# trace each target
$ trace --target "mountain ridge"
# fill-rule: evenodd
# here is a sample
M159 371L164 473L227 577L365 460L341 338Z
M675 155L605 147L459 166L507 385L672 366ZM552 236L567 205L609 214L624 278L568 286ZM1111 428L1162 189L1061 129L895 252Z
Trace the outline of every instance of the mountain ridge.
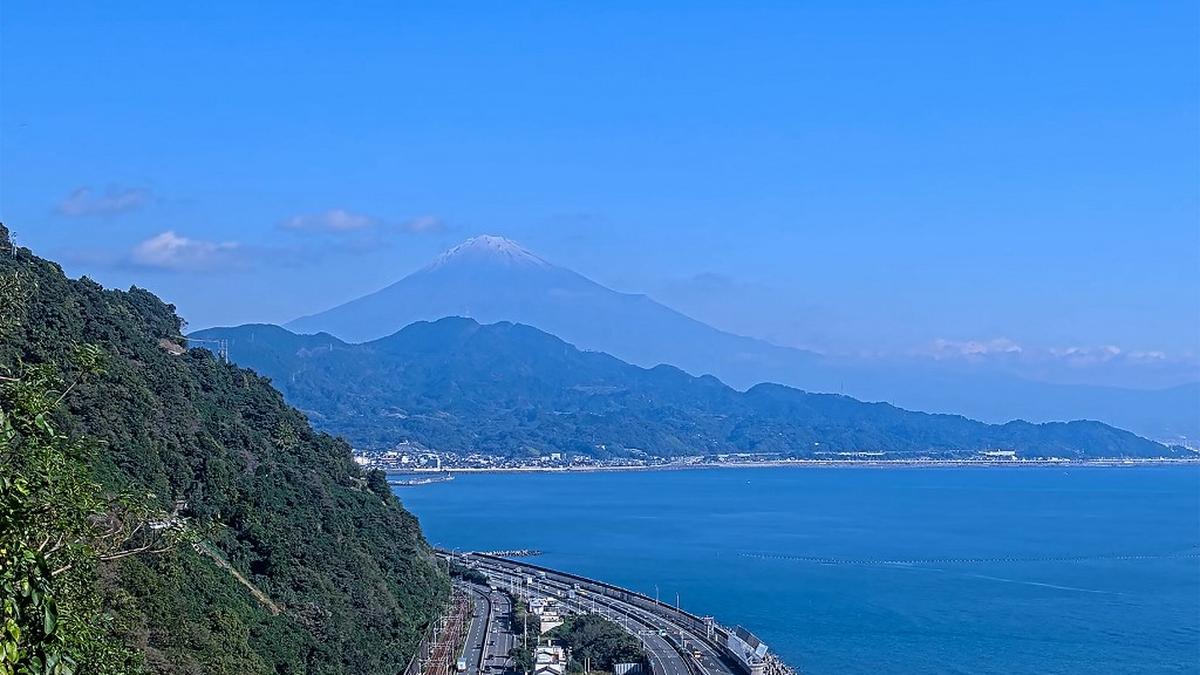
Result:
M807 393L781 384L762 383L741 393L712 376L696 377L668 364L643 369L602 352L582 351L560 338L530 326L506 321L483 325L469 318L450 317L431 322L418 321L391 335L366 343L348 343L331 336L297 335L279 326L257 324L196 332L197 338L229 340L231 358L270 377L294 405L306 411L317 426L344 435L360 448L385 448L410 440L438 450L520 456L554 451L598 457L641 454L666 457L735 452L768 452L810 458L815 452L886 451L901 456L969 456L985 450L1014 449L1022 456L1111 457L1172 456L1175 450L1096 421L986 424L957 415L914 413L885 403L865 403L843 395Z
M285 327L298 333L326 332L354 344L390 335L415 321L432 321L448 316L466 316L484 323L511 321L534 326L582 348L609 353L629 363L646 367L668 362L694 375L712 374L735 388L746 389L762 382L776 382L813 391L846 393L865 400L885 400L905 408L930 412L963 413L994 424L1017 418L1045 421L1091 417L1156 438L1177 442L1200 438L1200 385L1166 392L1043 383L1002 374L958 373L936 364L914 363L890 364L843 360L719 330L642 294L617 292L565 267L555 265L509 239L488 235L464 241L431 263L374 292L326 310L284 323ZM515 259L537 264L510 264Z

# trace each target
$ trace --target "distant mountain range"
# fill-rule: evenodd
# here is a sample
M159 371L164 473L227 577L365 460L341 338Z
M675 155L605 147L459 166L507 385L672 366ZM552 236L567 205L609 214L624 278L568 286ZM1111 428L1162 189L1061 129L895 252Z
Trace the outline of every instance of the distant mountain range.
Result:
M739 390L765 382L786 384L810 391L845 393L864 400L886 401L909 409L963 414L989 422L1095 419L1157 439L1178 442L1200 439L1200 383L1154 391L1034 382L1006 374L958 372L933 362L890 363L831 359L814 352L776 346L767 342L724 332L682 314L646 296L613 291L577 273L551 263L502 237L482 236L468 240L439 257L433 263L376 292L326 311L289 322L286 327L298 333L327 333L349 342L364 342L389 335L414 322L452 316L471 317L483 323L511 321L537 327L583 349L601 351L645 368L668 363L695 375L712 374Z
M614 456L675 456L737 452L780 453L801 457L852 451L884 451L903 456L964 456L992 449L1012 449L1024 456L1095 457L1160 457L1179 451L1098 422L986 424L958 416L909 412L883 403L864 403L842 395L814 394L775 384L760 384L740 393L711 376L695 377L669 365L643 369L603 353L585 352L536 328L504 322L485 326L465 318L444 318L434 322L417 322L388 337L354 345L327 334L300 335L274 325L254 325L199 331L193 337L228 340L230 358L271 378L290 403L305 411L319 428L345 436L358 447L383 448L408 440L434 449L516 456L563 452L604 458Z

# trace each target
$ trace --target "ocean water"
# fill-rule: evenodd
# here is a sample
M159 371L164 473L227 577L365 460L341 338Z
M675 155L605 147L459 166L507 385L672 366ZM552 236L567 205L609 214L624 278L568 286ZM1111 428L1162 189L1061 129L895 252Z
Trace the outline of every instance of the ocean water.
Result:
M579 474L489 474L461 476L452 482L396 490L436 546L463 549L537 548L546 552L537 562L630 587L694 611L747 627L805 673L1200 673L1200 467L1004 468L822 469L770 468Z

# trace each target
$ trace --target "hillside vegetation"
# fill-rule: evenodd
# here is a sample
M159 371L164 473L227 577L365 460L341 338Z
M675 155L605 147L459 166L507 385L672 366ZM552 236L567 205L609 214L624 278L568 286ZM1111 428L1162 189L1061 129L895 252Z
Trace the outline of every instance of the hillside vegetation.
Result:
M201 331L196 335L229 340L231 358L271 378L292 404L305 411L318 427L342 435L363 448L385 448L402 441L414 441L439 450L516 456L560 452L600 457L644 454L663 457L737 452L774 453L805 457L831 452L884 451L906 455L959 456L991 449L1012 449L1025 456L1094 457L1143 457L1170 454L1169 448L1098 422L984 424L958 416L915 413L882 403L865 403L845 396L809 393L780 385L761 384L741 393L710 376L695 377L667 365L644 370L602 353L581 351L553 336L528 326L503 322L484 326L464 318L446 318L433 322L417 322L388 337L362 344L349 344L327 334L297 335L277 326L255 325Z
M55 611L72 632L60 631L54 649L83 658L78 672L246 673L396 673L405 666L422 631L450 591L413 516L404 509L379 475L362 475L344 441L318 432L262 377L198 349L177 353L183 324L172 308L145 290L109 291L88 279L68 280L58 266L10 244L8 230L0 226L0 385L0 418L9 423L0 450L0 486L5 488L0 519L0 551L26 551L30 574L46 576L46 591L69 600ZM87 575L53 570L37 563L43 531L75 544ZM100 523L114 523L131 554L106 555ZM33 606L19 584L2 589L14 608ZM25 659L42 628L11 638ZM16 616L12 625L49 626L46 612ZM179 531L179 537L158 536L137 552L148 531ZM91 638L94 652L70 644L73 634ZM64 485L93 488L94 498L62 491ZM62 508L67 498L82 505L77 512ZM52 472L48 483L35 474L38 467ZM119 653L111 658L95 656L102 647ZM41 490L8 488L23 481Z
M622 627L598 614L585 614L566 617L564 624L549 631L548 636L569 650L570 656L568 667L569 672L591 673L596 671L614 672L616 663L633 663L648 664L648 657L639 640L628 633Z

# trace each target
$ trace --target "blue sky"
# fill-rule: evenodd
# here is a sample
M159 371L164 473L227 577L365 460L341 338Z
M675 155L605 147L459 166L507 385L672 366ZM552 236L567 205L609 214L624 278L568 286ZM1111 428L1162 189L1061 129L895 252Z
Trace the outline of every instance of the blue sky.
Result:
M1200 331L1200 15L1194 2L425 3L42 3L8 0L0 11L0 215L26 245L110 286L144 285L177 304L193 326L287 320L379 288L473 233L500 233L618 290L645 292L717 326L775 341L838 353L1006 355L1015 347L1031 359L1109 357L1195 372Z

